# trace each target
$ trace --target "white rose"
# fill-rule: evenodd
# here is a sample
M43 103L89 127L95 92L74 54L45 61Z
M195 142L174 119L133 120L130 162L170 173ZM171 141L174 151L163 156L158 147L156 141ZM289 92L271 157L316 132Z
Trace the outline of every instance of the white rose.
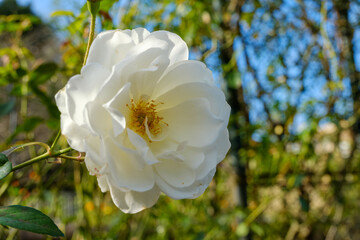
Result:
M116 206L126 213L135 213L155 204L161 192L175 199L195 198L203 193L214 175L218 163L223 160L230 146L227 127L231 108L226 102L223 92L214 84L211 71L201 62L188 60L188 49L185 42L176 34L165 31L158 31L150 33L145 29L138 28L134 30L119 30L103 32L96 37L91 47L87 61L80 74L71 78L65 87L56 94L56 102L61 114L61 129L73 149L86 153L85 163L90 173L96 176L102 192L109 191Z

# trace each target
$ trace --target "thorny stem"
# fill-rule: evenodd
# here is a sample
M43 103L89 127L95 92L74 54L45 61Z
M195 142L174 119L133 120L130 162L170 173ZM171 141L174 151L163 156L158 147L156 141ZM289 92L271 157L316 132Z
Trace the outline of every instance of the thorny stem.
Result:
M46 143L38 142L28 142L30 143L26 143L19 146L19 147L15 149L14 150L14 151L18 149L19 148L22 148L35 145L39 145L43 147L48 151L50 150L49 144L48 146Z
M7 156L8 156L13 152L19 149L24 149L22 148L35 145L39 145L43 147L48 151L50 150L50 148L46 143L38 142L31 142L23 144L17 146L11 147L11 148L4 151L2 153L6 155Z
M45 153L39 156L33 158L27 161L17 165L11 169L14 171L22 168L32 164L48 158L54 157L58 157L63 154L71 151L73 149L69 147L70 148L67 148L57 151L54 152L48 151Z
M95 25L96 15L92 14L91 13L91 17L90 28L89 37L86 51L84 59L83 66L86 64L86 61L88 57L90 47L93 41L94 37Z
M61 135L61 130L60 128L51 146L49 150L51 150L49 151L53 150Z
M82 162L86 159L85 158L80 156L76 157L63 155L61 155L57 157L61 158L75 161Z

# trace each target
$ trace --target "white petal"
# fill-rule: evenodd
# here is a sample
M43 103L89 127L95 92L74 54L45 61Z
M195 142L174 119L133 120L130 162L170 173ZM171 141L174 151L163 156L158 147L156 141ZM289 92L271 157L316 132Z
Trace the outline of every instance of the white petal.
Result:
M160 162L154 165L159 176L163 179L169 184L174 187L186 187L192 184L195 180L195 173L191 168L187 167L184 163L167 159Z
M120 189L113 185L109 183L108 185L110 189L109 188L111 196L114 203L119 209L126 213L129 213L129 207L126 202L125 200L125 196L126 192L120 190Z
M224 123L224 120L218 118L211 113L209 104L206 99L191 99L180 104L172 108L163 110L159 112L159 115L163 117L163 121L167 123L168 125L169 138L171 138L178 142L182 142L186 141L190 146L201 147L214 143L219 134L219 132Z
M169 159L175 161L182 162L192 169L197 169L204 160L205 158L204 149L200 149L187 146L185 141L177 145L174 141L171 145L168 140L156 144L152 143L152 150L157 153L156 157L159 159Z
M136 63L139 68L146 68L156 58L161 57L168 59L170 65L180 61L188 59L188 49L186 43L177 35L173 33L165 31L158 31L151 33L141 42L135 47L130 49L126 57L142 56L137 59Z
M125 213L129 213L133 214L141 211L145 209L146 208L152 207L157 201L160 195L160 190L156 187L148 191L144 192L128 191L124 192L119 189L115 187L110 185L110 190L111 196L116 206L120 209Z
M71 119L68 113L67 98L67 94L65 88L62 88L55 96L55 100L58 107L61 113L61 117L60 121L61 125L61 131L64 136L66 136L68 142L70 146L76 150L80 151L84 151L83 139L90 134L88 130L80 126Z
M105 165L102 167L99 166L95 164L95 162L89 157L89 153L87 153L85 160L86 166L88 169L91 175L95 175L97 178L98 184L102 192L110 191L109 190L109 185L108 187L107 177L105 173L107 169L107 165Z
M185 150L181 151L182 156L184 157L184 161L186 165L193 169L196 169L204 162L205 158L205 154L200 150L188 147Z
M225 99L224 93L218 88L214 86L210 85L206 83L194 82L179 85L155 99L156 102L161 102L157 109L159 111L165 109L167 109L194 98L205 98L209 103L210 109L213 114L224 120L228 121L230 112L230 108Z
M220 132L218 139L215 142L214 144L202 149L198 149L199 152L203 152L205 154L204 159L204 161L197 168L196 173L197 179L200 179L207 175L210 170L216 167L216 165L224 159L230 147L230 143L228 133L226 126L225 125L224 129Z
M145 130L148 137L152 142L161 141L163 141L168 135L168 125L164 123L160 122L159 125L160 125L159 128L160 129L158 133L155 134L157 135L152 134L149 128L148 122L148 118L146 116L145 121Z
M131 37L133 41L135 44L139 44L140 42L144 41L144 40L150 33L149 31L144 28L138 28L131 30L131 32ZM124 30L126 31L130 31L130 30Z
M215 87L211 71L202 63L198 61L186 60L188 61L184 61L178 62L171 66L167 68L162 77L157 84L157 85L152 97L156 98L170 90L180 85L188 83L193 83L198 82L207 84Z
M151 143L150 147L153 153L157 156L167 152L172 152L180 150L178 149L179 145L184 144L182 143L180 144L171 139L166 139L166 140L158 142L156 141Z
M231 146L231 144L229 140L229 133L227 128L225 127L223 131L222 130L217 141L215 145L215 147L217 154L217 163L221 162L225 157Z
M108 78L111 73L112 72L105 68L101 65L96 63L89 63L82 67L80 75L84 78L79 82L73 83L76 84L83 89L83 91L87 93L87 97L90 99L94 99L94 98L98 92L100 87L103 85L104 81Z
M102 136L106 136L110 133L111 129L112 120L108 111L105 110L103 106L99 105L99 103L95 101L90 101L92 102L88 102L85 106L84 113L84 120L88 128L89 128L93 135Z
M127 54L126 58L133 60L133 64L136 66L137 70L147 68L151 66L156 66L155 62L162 58L161 62L167 63L166 62L170 63L170 61L165 61L165 59L169 59L169 51L170 51L168 42L160 39L152 38L147 38L135 47L130 49ZM160 67L166 67L169 65L167 64Z
M142 157L146 164L151 165L155 163L160 162L158 160L153 154L146 141L140 136L136 133L130 129L128 127L127 131L129 139L133 145L136 149L140 156Z
M64 136L66 136L69 146L78 151L83 152L85 151L84 142L83 142L85 138L87 138L90 134L90 132L85 128L78 125L66 114L61 114L61 131Z
M149 66L145 68L141 68L137 71L130 75L128 81L131 82L131 92L135 100L138 100L143 95L151 96L156 83L163 73L165 69L169 63L168 59L160 56L156 58L151 62ZM138 56L139 59L143 59L142 56Z
M109 183L114 185L120 188L126 188L131 189L135 191L146 191L154 187L154 174L153 170L151 166L145 165L141 168L137 163L141 157L141 156L135 153L130 152L118 147L111 139L105 139L105 145L106 149L105 154L108 161L110 175L109 173L108 179Z
M150 34L145 40L146 41L151 41L155 39L160 39L166 41L168 45L167 48L169 52L168 54L170 61L170 65L180 61L187 60L189 52L186 43L176 34L171 32L165 31L155 31Z
M118 64L114 66L110 75L106 80L103 85L100 89L98 94L96 98L96 101L98 101L102 103L106 103L116 95L120 89L124 87L128 81L130 76L135 72L139 70L140 69L137 69L133 59L129 58L127 58L127 59Z
M217 155L216 151L212 150L211 150L203 152L205 153L205 159L196 170L196 177L197 179L201 179L205 177L212 169L216 168L216 166L218 162Z
M115 138L116 137L124 131L126 127L126 121L125 116L127 116L129 111L128 107L131 103L130 98L130 83L126 83L110 101L103 105L104 107L109 113L111 115L114 134Z
M103 176L98 176L97 178L98 184L102 192L106 192L110 190L110 188L107 181L107 176L105 175L101 175Z
M205 190L211 181L215 173L216 169L217 168L214 168L202 179L196 181L191 185L187 187L181 188L177 188L170 185L166 182L159 176L156 177L156 183L161 190L163 192L170 197L174 199L196 198L197 197L201 195Z
M83 114L86 103L94 99L98 93L100 87L107 78L109 76L110 72L105 69L100 65L96 64L90 64L83 67L80 75L75 76L70 79L66 86L67 102L68 112L70 116L77 124L82 125L84 122Z
M129 207L128 213L136 213L146 208L152 207L157 201L160 195L160 190L156 187L152 188L154 189L144 192L139 192L131 191L126 193L125 199Z
M93 162L93 166L97 168L93 173L96 174L103 174L106 169L105 169L107 166L107 162L105 158L105 154L104 143L101 139L100 137L96 137L92 136L87 138L84 141L86 155L85 162L87 165L87 159L88 157L91 161L90 166Z
M102 65L110 71L114 65L122 61L128 52L135 44L131 36L131 31L126 31L128 32L117 30L112 31L107 31L99 34L94 40L91 46L88 57L86 65L92 63L98 63Z
M204 159L198 167L197 165L196 174L196 179L200 179L207 175L210 170L211 172L211 169L215 168L217 164L221 162L225 157L227 153L230 148L230 144L228 131L226 127L226 125L224 125L217 139L213 144L208 146L204 148L192 148L193 150L198 152L199 153L204 153Z
M169 150L170 151L165 151L158 155L157 156L158 159L167 159L180 162L184 162L185 159L183 155L177 151L173 151Z
M142 88L142 94L151 93L155 83L158 79L159 80L170 63L169 55L172 50L168 47L174 47L171 41L172 38L167 39L163 33L159 35L164 38L162 39L155 38L149 35L145 40L129 50L125 59L114 64L111 75L106 81L100 91L98 98L103 102L107 102L111 97L115 95L118 89L128 82L135 81L133 87L134 93L137 97L139 94L138 90L139 86ZM177 46L175 48L183 49L181 46ZM141 79L139 80L133 80L135 79Z
M61 113L63 113L68 114L67 105L66 106L67 100L67 96L65 87L64 87L57 92L55 96L55 101L58 108Z

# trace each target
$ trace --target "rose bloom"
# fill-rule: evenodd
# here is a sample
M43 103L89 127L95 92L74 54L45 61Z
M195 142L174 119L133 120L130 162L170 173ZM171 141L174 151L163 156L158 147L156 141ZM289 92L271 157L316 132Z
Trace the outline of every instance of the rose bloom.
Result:
M91 175L95 175L102 192L109 191L116 206L126 213L135 213L154 205L162 192L174 199L195 198L203 193L213 178L218 163L223 160L230 146L227 126L231 109L226 101L223 93L215 84L210 70L202 62L189 60L187 44L176 34L165 31L148 32L144 27L132 30L117 30L100 33L92 43L86 65L82 69L80 74L72 77L63 89L56 94L56 103L61 113L61 129L73 149L86 153L85 163Z

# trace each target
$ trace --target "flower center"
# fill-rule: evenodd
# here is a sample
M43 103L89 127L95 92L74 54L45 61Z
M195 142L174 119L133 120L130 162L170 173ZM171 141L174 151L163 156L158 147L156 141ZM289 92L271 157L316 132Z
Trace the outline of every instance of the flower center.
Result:
M129 128L137 133L142 136L146 136L147 130L153 135L158 135L161 131L161 125L166 124L163 120L163 117L158 116L158 113L156 109L157 106L163 103L157 103L153 100L149 100L149 96L142 95L136 103L132 98L131 101L131 105L127 104L125 105L130 109L129 122Z

